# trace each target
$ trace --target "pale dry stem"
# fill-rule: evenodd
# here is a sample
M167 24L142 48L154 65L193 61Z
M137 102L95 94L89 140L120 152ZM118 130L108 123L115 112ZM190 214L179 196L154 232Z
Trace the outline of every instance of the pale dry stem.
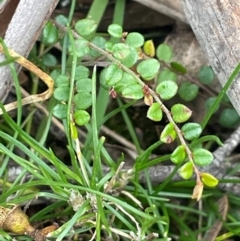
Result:
M44 101L51 97L53 93L54 82L52 78L44 72L41 70L35 65L22 56L16 53L14 50L8 49L8 53L11 57L16 58L15 61L36 75L41 79L42 79L44 83L48 86L48 89L42 93L33 95L31 95L23 99L22 98L21 106L25 105L38 102ZM11 110L16 109L18 105L18 101L16 101L9 104L3 105L7 113ZM0 44L0 53L6 54L5 53L2 44ZM0 108L0 115L4 113L2 111Z

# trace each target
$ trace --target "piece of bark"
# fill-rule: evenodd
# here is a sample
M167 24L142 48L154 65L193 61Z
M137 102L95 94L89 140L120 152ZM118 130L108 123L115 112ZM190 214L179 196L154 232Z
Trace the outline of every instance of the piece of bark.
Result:
M0 4L0 36L3 38L7 29L8 25L9 24L12 17L18 4L20 0L11 1L7 0Z
M190 24L202 48L205 52L212 67L217 75L222 87L226 82L240 61L240 1L224 0L211 0L213 1L203 0L194 1L190 0L182 0L184 10ZM240 115L240 76L239 74L230 87L227 93L229 98L239 115Z
M20 1L10 22L6 31L4 40L7 46L15 51L21 55L26 56L28 55L31 49L41 32L42 28L56 6L59 0L40 0L42 1L34 0L30 1L26 0L20 0ZM9 91L11 90L12 82L11 72L7 66L3 66L5 67L1 67L0 76L0 101L4 101L8 95ZM1 63L5 57L1 53L0 58ZM19 70L20 65L17 69ZM4 7L7 8L7 6Z
M133 0L140 3L159 12L176 20L182 21L183 22L188 23L188 21L184 13L181 1L179 0Z

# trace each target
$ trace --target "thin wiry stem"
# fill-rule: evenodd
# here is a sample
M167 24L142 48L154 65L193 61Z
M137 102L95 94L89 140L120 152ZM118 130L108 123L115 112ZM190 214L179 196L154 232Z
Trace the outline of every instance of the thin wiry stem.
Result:
M194 162L192 157L192 153L187 144L183 136L181 131L173 119L171 113L165 105L163 104L158 95L155 91L148 87L147 87L149 93L161 107L162 110L166 115L170 123L172 123L179 138L180 142L185 148L189 160L193 165L194 171L196 175L196 178L197 182L201 182L200 172L198 170ZM90 42L88 42L89 47L97 51L115 64L124 71L134 77L138 83L142 88L146 87L145 83L141 80L137 74L127 67L123 65L120 61L113 57L113 55L102 49ZM53 20L51 20L59 29L65 32L68 32L68 28L60 24ZM84 39L78 33L72 30L72 35L77 39Z

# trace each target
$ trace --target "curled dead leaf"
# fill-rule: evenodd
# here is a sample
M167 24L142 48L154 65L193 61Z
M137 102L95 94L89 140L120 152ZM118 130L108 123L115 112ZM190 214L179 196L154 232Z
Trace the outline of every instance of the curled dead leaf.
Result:
M197 180L196 186L194 188L192 196L192 199L196 199L198 202L201 198L204 186L202 182L199 180Z

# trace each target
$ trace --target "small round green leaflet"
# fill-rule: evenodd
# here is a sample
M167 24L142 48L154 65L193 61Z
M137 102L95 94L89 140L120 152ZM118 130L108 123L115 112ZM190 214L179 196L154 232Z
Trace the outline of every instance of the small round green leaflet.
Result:
M133 84L126 85L122 93L123 97L131 99L136 99L134 100L141 99L142 99L144 95L143 92L142 87L137 83L131 83Z
M69 77L66 75L61 75L61 74L56 78L55 85L58 87L64 87L69 86Z
M123 31L121 26L117 24L112 24L110 25L109 25L107 30L109 34L113 37L117 38L121 38L122 36Z
M189 108L182 104L176 104L172 106L171 109L172 116L174 121L178 123L182 123L188 120L191 116L192 112Z
M179 146L175 149L171 155L171 157L170 158L173 163L178 164L182 163L185 159L186 158L186 154L185 147L182 145Z
M165 70L161 71L158 77L158 78L157 82L160 83L167 80L170 80L175 82L177 80L177 76L176 73L173 72L168 69L163 69Z
M188 82L184 82L179 88L178 95L179 93L180 98L184 100L185 101L190 101L194 99L198 94L199 90L199 87L195 84L190 83L192 82L186 81Z
M82 19L78 21L77 21L75 25L75 29L79 35L84 36L88 36L95 32L95 31L97 27L97 25L95 21L91 19Z
M184 179L188 179L192 177L193 173L193 164L189 161L185 163L179 170L179 175Z
M172 50L170 46L164 43L162 44L160 44L157 49L156 54L158 59L163 61L168 62L171 60L173 53L172 55Z
M64 26L67 26L68 21L67 17L61 14L60 14L56 16L55 19L56 22Z
M125 59L122 60L122 65L123 63L126 67L130 68L135 64L137 63L138 57L138 53L136 49L132 47L130 47L130 54L127 55Z
M186 68L179 63L177 62L171 62L170 65L172 69L182 74L186 74L187 72Z
M217 186L219 181L218 180L217 178L216 178L212 175L208 173L201 173L200 176L201 174L201 179L204 184L209 187L213 187Z
M198 77L200 81L204 84L211 84L213 81L215 77L215 76L214 72L210 66L203 66L198 73Z
M221 113L220 117L219 122L222 126L229 128L234 128L238 123L239 125L240 120L239 116L235 109L231 108L228 108L224 109Z
M76 91L79 92L91 92L92 88L92 80L89 78L83 78L76 81Z
M55 89L53 94L55 99L61 101L67 101L69 97L69 93L70 89L68 86L61 86L63 87L59 87Z
M122 93L125 88L125 86L133 84L137 84L137 82L135 78L131 75L125 72L124 71L123 76L120 82L117 83L114 87L115 91L119 93Z
M161 98L165 100L169 100L170 99L176 95L178 89L178 85L174 82L170 80L168 81L164 81L159 84L158 85L156 89L156 91L160 96Z
M109 52L112 52L112 48L114 44L111 42L107 41L105 44L105 50Z
M168 123L163 130L160 136L160 140L164 143L168 144L173 142L175 139L177 135L176 130L175 132L174 124L172 123Z
M73 98L73 102L75 103L76 108L80 110L84 110L88 108L92 105L92 95L90 93L86 92L79 92L81 93L77 93Z
M102 49L105 49L106 41L106 39L101 36L95 36L91 42L92 43ZM90 50L89 54L94 58L101 56L101 54L97 51L93 49L90 49Z
M187 123L182 126L181 130L185 139L189 140L193 140L199 138L200 134L201 136L202 130L201 125L197 123Z
M147 81L152 79L156 76L158 72L160 67L160 63L155 59L147 59L145 60L144 60L137 65L137 72L140 74L143 79Z
M102 87L106 90L109 90L109 86L106 84L106 80L105 76L106 74L107 68L105 68L101 71L100 75L99 79L100 77L100 83Z
M201 148L193 150L192 154L193 156L193 160L196 165L202 166L206 166L210 164L213 160L213 156L212 153L205 149Z
M115 85L122 79L123 75L123 71L116 65L112 64L113 65L110 65L107 69L105 73L105 80L106 78L105 82L109 87L110 85L110 87Z
M225 103L230 103L230 100L226 93L225 93L222 98L222 102Z
M80 126L82 126L89 122L90 118L90 117L89 113L83 110L79 110L75 112L74 115L74 119L76 124Z
M122 61L128 56L131 52L130 46L127 45L123 43L116 43L118 44L114 44L112 48L112 52L114 57L119 60Z
M134 32L132 32L128 34L126 38L125 43L132 47L136 48L141 47L144 43L144 39L143 35L139 34L141 33Z
M163 114L159 103L155 102L149 107L147 114L147 117L152 120L155 121L161 121Z
M205 107L208 112L216 100L218 98L216 97L212 97L208 98L205 102ZM218 104L214 112L215 113L219 108L219 104Z
M74 42L76 49L76 54L79 58L83 57L87 54L89 53L90 49L88 45L88 42L86 40L82 39L76 39ZM71 45L70 44L68 50L71 55L73 54L73 50Z
M53 109L53 115L58 118L61 119L66 119L67 117L67 105L59 104L57 104Z
M56 26L51 22L49 20L49 23L48 21L44 27L42 35L42 42L46 45L51 45L55 44L58 40L58 30Z
M87 67L80 65L79 64L76 68L75 76L74 79L76 80L84 78L87 78L89 75L89 69Z
M155 48L154 44L152 40L147 40L144 44L143 49L144 53L150 57L154 57L155 53Z
M55 69L52 71L51 71L50 75L54 81L56 85L56 79L61 75L59 70Z
M42 59L44 65L49 66L47 67L52 67L57 65L57 58L53 55L48 53L44 55Z

